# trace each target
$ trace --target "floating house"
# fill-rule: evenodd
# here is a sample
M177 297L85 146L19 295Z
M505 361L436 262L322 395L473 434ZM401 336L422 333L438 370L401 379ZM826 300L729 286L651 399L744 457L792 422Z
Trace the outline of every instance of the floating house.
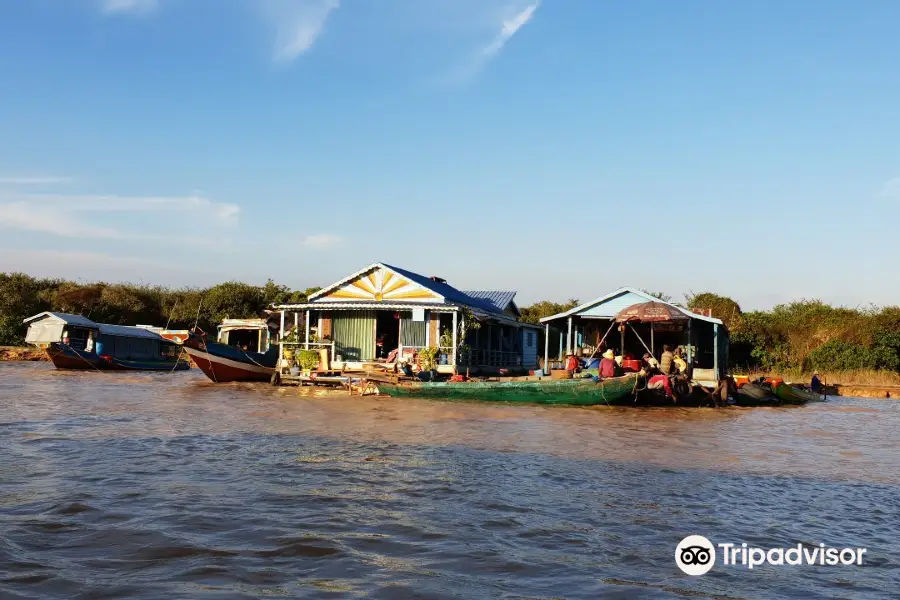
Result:
M729 338L728 331L721 320L692 312L682 307L661 300L635 288L623 287L572 309L540 320L545 328L543 353L546 365L554 359L561 360L569 353L588 355L594 354L601 340L622 355L630 354L638 358L648 351L659 359L664 345L684 348L688 362L694 366L694 379L701 383L715 383L725 371L728 360ZM646 302L663 303L685 317L668 323L616 322L617 315L629 307ZM550 348L551 328L559 332L557 348Z
M510 370L526 371L537 367L539 327L521 322L514 291L461 291L440 277L426 276L383 263L374 263L311 295L307 303L276 305L275 309L281 311L281 331L290 321L292 312L295 325L303 324L305 331L299 331L298 345L308 349L328 349L331 370L364 368L367 363L412 360L421 349L438 347L438 371L446 373L468 369L472 374Z

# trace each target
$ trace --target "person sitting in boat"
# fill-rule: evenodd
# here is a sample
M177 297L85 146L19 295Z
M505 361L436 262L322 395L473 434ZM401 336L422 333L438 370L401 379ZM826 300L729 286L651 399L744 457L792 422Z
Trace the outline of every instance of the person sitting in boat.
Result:
M723 375L720 379L717 386L714 391L710 392L710 397L715 408L727 406L729 395L733 395L737 393L737 388L736 383L733 378L727 375Z
M671 373L673 364L674 356L671 346L667 345L664 345L662 354L659 363L659 367L663 374L667 375Z
M670 381L668 376L663 374L653 375L648 381L647 386L647 390L656 390L663 389L665 392L667 398L674 398Z
M649 379L657 375L661 374L658 361L648 353L643 354L643 364L640 373L641 376Z
M683 351L681 347L680 347L675 350L673 358L673 364L675 368L677 373L687 373L687 363L683 356Z
M568 354L567 357L565 367L566 371L574 375L574 374L580 370L580 360L572 354Z
M613 350L608 350L603 353L599 366L599 375L601 379L606 378L611 378L616 376L617 367Z
M818 375L818 372L814 372L811 379L810 388L811 391L817 393L822 393L823 385Z

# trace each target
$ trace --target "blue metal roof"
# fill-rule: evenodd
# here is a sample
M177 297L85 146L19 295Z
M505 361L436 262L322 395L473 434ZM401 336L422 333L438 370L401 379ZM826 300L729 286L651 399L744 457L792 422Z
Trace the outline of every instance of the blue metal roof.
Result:
M517 292L513 291L479 290L468 290L461 293L470 297L484 300L490 302L497 311L501 312L505 311L506 307L512 302L515 297Z
M155 339L159 341L163 341L170 342L155 332L147 329L138 327L106 324L97 324L98 329L102 335L137 338Z
M383 263L379 263L403 276L417 284L443 297L449 303L459 304L475 308L494 313L503 313L503 308L498 309L494 303L490 300L485 298L472 296L467 293L459 290L448 284L436 281L430 278L407 270Z

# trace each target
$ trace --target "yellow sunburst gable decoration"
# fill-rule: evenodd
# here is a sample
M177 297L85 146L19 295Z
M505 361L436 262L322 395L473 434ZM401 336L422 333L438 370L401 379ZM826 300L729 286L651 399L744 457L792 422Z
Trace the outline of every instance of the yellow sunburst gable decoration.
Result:
M433 292L384 267L378 267L373 270L362 274L350 280L331 292L317 299L317 301L327 301L332 300L341 301L352 300L381 302L386 301L402 301L439 302L443 300L440 296Z

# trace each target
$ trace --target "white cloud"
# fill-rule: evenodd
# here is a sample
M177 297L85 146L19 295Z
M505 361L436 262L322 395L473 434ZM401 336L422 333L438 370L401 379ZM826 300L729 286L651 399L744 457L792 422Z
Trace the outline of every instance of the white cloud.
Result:
M282 62L290 62L310 49L319 37L331 12L339 8L339 0L267 0L263 5L264 15L273 25L276 30L274 60Z
M71 182L71 178L66 177L44 176L6 176L0 175L0 185L8 185L12 186L19 185L44 185L68 183Z
M102 5L102 11L107 14L118 14L145 15L155 11L158 6L158 0L103 0Z
M230 242L224 235L238 220L240 209L236 204L214 202L202 196L167 197L163 196L75 195L55 194L23 194L6 191L0 193L0 227L76 238L143 240L175 243L184 245L216 247L220 250ZM196 223L215 224L219 225L215 239L197 235ZM125 217L123 213L132 213L132 217Z
M454 85L466 83L479 74L484 68L526 24L533 20L535 14L541 3L537 0L527 3L517 0L507 6L506 10L498 13L488 22L493 33L488 43L480 47L464 62L455 69L437 78L436 83L440 85ZM485 11L472 8L473 12L477 14ZM481 22L483 17L478 17L473 20Z
M197 213L200 218L212 218L224 224L233 224L237 222L241 207L230 203L218 203L198 195L182 196L136 196L102 195L48 194L8 194L0 193L0 200L13 200L17 203L26 204L34 210L46 210L48 206L55 212L71 213L76 212L185 212Z
M332 234L322 233L324 234L316 234L305 237L302 241L303 245L309 248L316 249L327 249L337 247L343 243L343 237Z
M47 233L67 237L77 237L119 239L126 237L120 232L112 228L100 227L75 217L66 210L57 210L45 207L36 207L25 202L14 202L6 204L0 204L0 227Z
M896 177L886 182L881 188L877 194L877 198L896 200L900 200L900 177Z
M486 57L490 57L498 53L513 36L525 25L532 19L540 3L539 1L529 5L508 19L504 19L500 31L492 42L483 49L483 53Z

